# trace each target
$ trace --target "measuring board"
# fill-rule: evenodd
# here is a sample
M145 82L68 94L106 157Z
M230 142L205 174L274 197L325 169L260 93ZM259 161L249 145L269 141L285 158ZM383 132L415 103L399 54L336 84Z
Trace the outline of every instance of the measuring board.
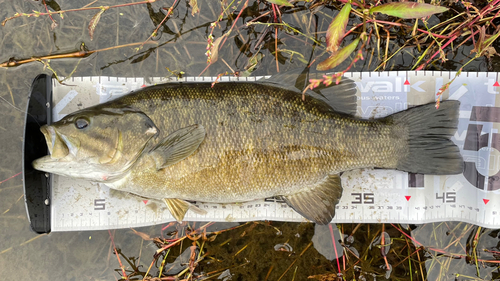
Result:
M461 101L458 130L452 139L459 147L465 162L464 174L448 176L439 176L412 174L398 171L377 169L365 169L349 171L342 174L343 195L338 205L333 223L423 223L454 220L467 222L490 228L500 228L500 98L499 73L461 73L444 93L442 99L452 99ZM82 180L71 179L55 175L44 175L51 190L45 196L45 216L50 217L50 224L45 227L52 231L95 230L144 226L168 222L174 220L162 202L153 200L148 200L110 189L104 186ZM406 109L410 106L435 102L438 90L455 77L456 72L410 71L406 72L361 72L344 74L356 82L358 103L357 115L366 118L378 118ZM194 82L212 82L216 77L160 78L72 77L62 85L53 80L46 83L52 88L52 96L47 102L49 109L48 122L55 122L71 112L113 99L145 86L173 81ZM200 215L190 211L186 214L185 221L229 221L272 220L301 222L306 220L283 202L275 198L235 204L194 203L200 208L207 211L207 215ZM255 81L263 77L221 77L220 83L227 81Z

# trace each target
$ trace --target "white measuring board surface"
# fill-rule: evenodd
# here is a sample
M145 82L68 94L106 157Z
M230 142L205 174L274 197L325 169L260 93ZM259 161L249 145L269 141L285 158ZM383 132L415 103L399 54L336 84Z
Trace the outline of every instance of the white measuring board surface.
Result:
M352 170L342 174L343 194L333 221L339 223L423 223L454 220L467 222L490 228L500 228L500 98L499 73L470 73L461 73L443 94L442 99L453 99L461 101L458 130L452 140L459 146L465 162L465 170L463 174L448 176L416 175L398 171L377 169ZM113 190L97 184L54 175L51 205L51 231L92 230L143 226L168 222L174 220L162 202L149 200ZM357 82L358 109L357 114L365 118L381 117L406 109L411 106L433 102L440 87L455 77L456 72L422 71L399 71L401 72L349 73L345 75ZM181 79L163 78L73 77L62 85L53 81L53 119L57 120L74 111L113 99L145 86L172 81L199 82L212 82L216 77L190 77ZM267 199L235 204L219 204L196 202L197 206L207 211L207 215L199 215L191 211L186 214L185 221L249 221L253 220L304 221L302 217L281 201L274 199ZM227 81L254 81L263 77L236 78L232 77L221 77L220 83Z

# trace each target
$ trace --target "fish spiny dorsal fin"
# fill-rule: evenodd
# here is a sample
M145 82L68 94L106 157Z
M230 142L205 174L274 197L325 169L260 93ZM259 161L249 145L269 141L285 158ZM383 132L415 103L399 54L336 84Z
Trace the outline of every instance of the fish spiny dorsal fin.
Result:
M306 95L321 101L323 102L334 111L346 114L352 115L356 114L357 107L356 84L350 79L343 77L340 83L336 84L335 82L328 86L321 84L315 89L306 91ZM319 79L323 77L323 73L309 73L309 68L303 69L296 69L289 71L279 73L267 79L258 82L261 83L271 85L296 92L301 95L303 91L309 84L309 79Z
M341 179L339 175L329 175L322 181L316 185L307 187L292 195L284 196L285 202L297 212L306 218L319 224L324 225L330 223L335 215L335 206L339 201L342 195Z
M174 164L184 159L196 151L204 139L206 134L204 127L201 125L196 124L178 130L167 136L163 141L150 151L150 155L152 156L156 164L158 170Z

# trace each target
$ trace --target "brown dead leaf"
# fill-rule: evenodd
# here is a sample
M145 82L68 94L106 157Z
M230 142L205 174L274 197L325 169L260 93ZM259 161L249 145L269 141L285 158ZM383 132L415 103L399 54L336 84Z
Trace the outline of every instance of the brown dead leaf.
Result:
M215 40L207 53L208 56L207 63L211 64L216 62L218 60L218 56L219 46L222 41L222 39L224 39L226 35L223 35Z
M106 9L102 8L104 9L99 10L99 12L93 16L89 23L88 28L91 41L92 39L93 41L93 37L95 29L99 21L101 16L106 10Z
M192 9L191 13L193 17L195 14L200 12L200 10L197 3L197 0L189 0L189 5L190 5Z
M142 238L142 239L150 241L153 240L150 236L145 233L134 230L136 229L131 228L134 232L136 234Z
M495 55L498 55L498 53L497 53L495 48L491 46L489 46L484 49L482 54L487 57L490 58Z

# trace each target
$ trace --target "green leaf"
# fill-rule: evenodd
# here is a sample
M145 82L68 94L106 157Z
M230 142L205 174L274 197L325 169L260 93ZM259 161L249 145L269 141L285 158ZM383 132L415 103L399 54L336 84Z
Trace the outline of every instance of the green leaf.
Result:
M482 47L482 49L489 47L493 42L497 40L500 35L500 32L497 32L497 33L484 41L481 47Z
M331 23L327 31L326 37L327 47L327 52L335 52L337 51L344 36L347 24L349 19L349 15L351 10L351 4L347 3L341 10L334 19Z
M286 0L266 0L270 3L278 5L281 5L293 7L293 4L290 3Z
M360 40L360 38L358 38L352 42L347 46L335 53L334 53L328 58L324 61L318 64L316 69L319 71L324 71L328 70L337 66L350 56L353 53L357 46Z
M378 12L391 16L397 17L405 19L422 18L429 16L433 14L442 13L448 10L448 8L423 3L409 2L394 2L372 7L370 10L370 14Z

